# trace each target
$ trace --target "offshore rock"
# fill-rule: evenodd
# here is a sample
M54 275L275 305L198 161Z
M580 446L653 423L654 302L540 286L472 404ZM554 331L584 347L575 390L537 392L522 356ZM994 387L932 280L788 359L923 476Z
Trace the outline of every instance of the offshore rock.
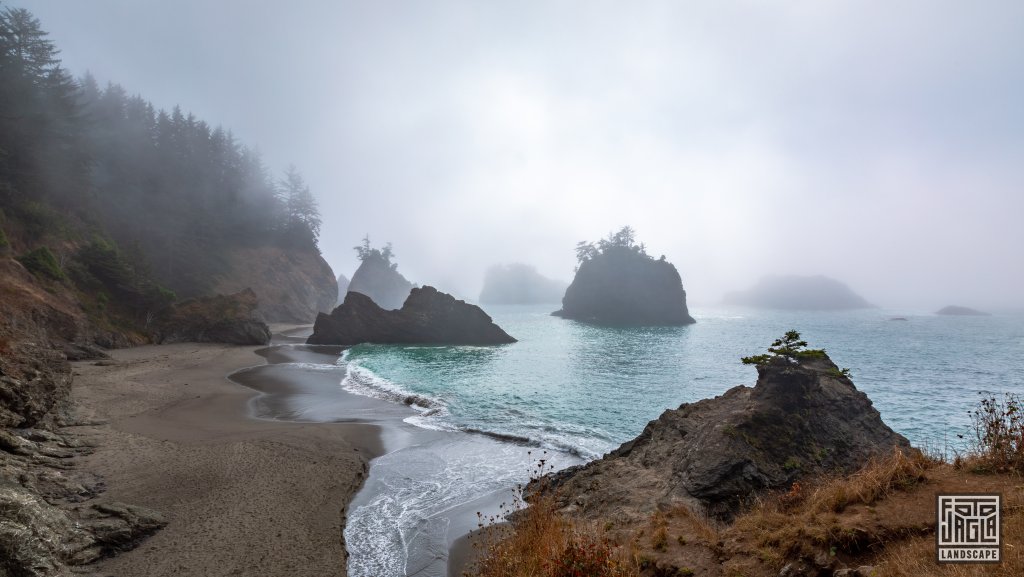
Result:
M651 514L657 507L684 504L727 520L756 493L772 489L787 489L798 479L823 473L850 473L860 468L873 456L889 453L896 447L909 450L909 441L885 425L869 399L823 354L818 358L790 359L775 357L757 367L759 377L754 387L738 386L717 397L681 405L678 409L666 411L637 437L596 461L554 474L548 478L565 506L574 505L586 514L611 518Z
M496 265L487 270L483 286L479 299L482 304L498 304L505 305L558 303L565 293L567 286L564 282L541 276L533 266L516 263L507 265Z
M690 324L696 322L688 313L685 291L676 267L663 258L656 260L629 248L613 247L581 263L574 279L566 291L562 301L562 308L553 315L590 323L632 326L665 326Z
M393 310L402 307L414 285L398 272L396 263L391 263L389 259L380 255L378 250L363 259L347 287L347 291L360 293L369 297L375 303L385 309Z
M249 288L238 293L230 295L218 295L193 299L172 306L158 319L154 333L154 341L160 344L184 342L204 342L246 345L268 345L272 336L268 326L260 318L257 312L258 300L255 293Z
M384 310L365 294L349 291L344 302L329 315L321 314L317 317L313 334L306 343L313 344L352 346L362 343L393 344L488 345L512 343L517 341L495 324L482 309L428 286L413 289L400 310Z
M949 305L935 312L936 315L953 316L991 316L990 313L985 312L965 306Z
M824 276L771 275L760 279L754 287L744 291L729 293L724 297L724 304L773 309L796 310L840 310L872 308L871 304L840 281Z

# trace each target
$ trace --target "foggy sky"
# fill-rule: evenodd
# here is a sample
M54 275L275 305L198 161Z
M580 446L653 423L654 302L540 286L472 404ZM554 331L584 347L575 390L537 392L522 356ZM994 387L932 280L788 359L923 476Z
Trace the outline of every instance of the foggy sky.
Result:
M408 279L476 299L487 265L523 261L556 279L572 279L576 241L596 239L627 223L656 257L663 254L679 268L691 302L714 304L725 291L745 288L765 273L824 274L843 280L872 303L928 309L951 303L988 308L1023 307L1024 257L1024 2L901 1L683 2L402 2L41 0L6 3L35 12L76 76L90 70L102 84L111 80L167 109L176 104L209 122L231 128L243 143L258 147L277 174L293 162L309 181L323 214L322 252L335 271L351 276L357 264L352 247L368 232L376 244L392 240L400 270Z

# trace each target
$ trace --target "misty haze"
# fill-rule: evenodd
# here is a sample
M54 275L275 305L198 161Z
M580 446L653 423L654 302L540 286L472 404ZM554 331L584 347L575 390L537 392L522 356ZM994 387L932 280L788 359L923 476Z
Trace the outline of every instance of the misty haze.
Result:
M1004 1L796 2L416 2L0 0L0 575L328 575L362 577L655 577L661 575L946 575L939 561L981 554L992 563L958 566L970 575L1024 575L1024 423L1024 226L1024 3ZM978 543L943 539L962 519L937 509L937 493L1001 494L1001 518L985 517Z

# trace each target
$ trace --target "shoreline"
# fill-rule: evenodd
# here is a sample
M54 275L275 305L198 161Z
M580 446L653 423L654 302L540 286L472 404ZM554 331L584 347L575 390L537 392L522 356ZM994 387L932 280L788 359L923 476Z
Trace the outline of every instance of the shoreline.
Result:
M267 365L254 353L262 347L186 343L170 345L154 345L110 351L114 363L75 362L72 392L79 424L73 428L95 447L95 453L77 460L80 469L100 475L107 484L106 498L141 505L163 513L169 525L135 549L84 568L92 574L145 576L196 575L347 575L344 530L348 505L366 480L369 460L385 452L387 441L380 425L362 422L294 422L252 418L248 406L260 393L230 381L227 376L241 369Z

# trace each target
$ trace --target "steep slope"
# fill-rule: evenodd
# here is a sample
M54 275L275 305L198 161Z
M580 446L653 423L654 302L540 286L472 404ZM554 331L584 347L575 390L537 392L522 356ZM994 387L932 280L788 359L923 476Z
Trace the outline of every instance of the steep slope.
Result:
M318 313L331 311L338 299L338 290L333 271L318 252L311 250L267 246L256 248L236 248L228 252L228 265L214 283L214 292L226 294L239 292L248 288L255 293L259 302L259 310L268 322L307 323L313 321Z

